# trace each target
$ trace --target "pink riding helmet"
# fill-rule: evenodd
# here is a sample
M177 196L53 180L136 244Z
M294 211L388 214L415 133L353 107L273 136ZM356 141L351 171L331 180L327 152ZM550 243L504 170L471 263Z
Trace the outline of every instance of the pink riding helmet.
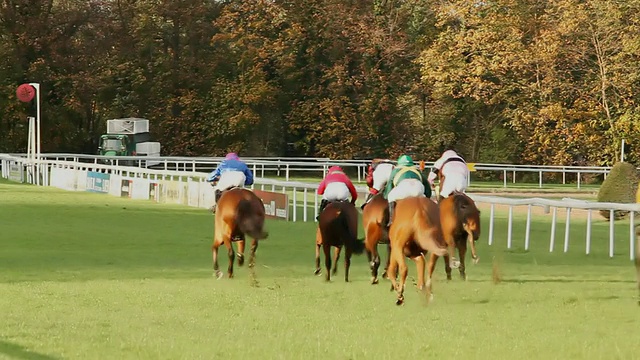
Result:
M239 158L237 154L232 152L230 153L229 153L225 156L225 160L239 160Z

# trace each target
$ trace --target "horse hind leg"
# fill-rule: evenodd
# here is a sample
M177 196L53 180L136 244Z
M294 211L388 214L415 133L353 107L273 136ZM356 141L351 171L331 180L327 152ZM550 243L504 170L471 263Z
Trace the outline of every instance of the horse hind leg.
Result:
M446 276L447 280L452 280L452 269L450 265L450 259L449 255L445 255L444 258L444 264Z
M340 256L341 250L341 246L337 246L335 249L334 254L334 260L332 272L332 275L336 275L337 273L338 263Z
M349 282L349 271L351 262L351 258L352 254L351 248L347 247L346 249L345 247L345 282Z
M315 262L315 268L314 275L319 275L321 274L320 261L320 251L321 245L317 244L316 243Z
M330 282L331 270L331 256L330 245L323 243L323 250L325 258L326 278L325 277L326 282Z
M237 258L238 266L242 267L244 264L245 256L244 258L245 247L245 243L244 236L242 236L242 240L237 241Z
M218 251L221 244L221 242L219 241L214 241L214 243L212 247L212 256L213 264L214 276L218 279L222 278L223 274L219 269L218 256Z
M391 248L390 244L387 244L387 258L383 274L382 275L383 278L388 278L388 270L390 262L391 252Z
M462 245L461 243L458 247L459 255L460 259L459 272L462 279L466 281L467 279L465 264L465 259L467 248L466 244Z
M230 240L225 241L225 243L226 247L227 245L229 262L228 269L228 276L229 278L233 278L233 270L235 257L235 253L233 247L233 246Z
M400 279L397 290L397 298L396 305L402 305L404 302L404 292L406 284L406 280L408 273L408 267L404 258L404 256L401 256L402 261L399 261L398 270L399 275Z

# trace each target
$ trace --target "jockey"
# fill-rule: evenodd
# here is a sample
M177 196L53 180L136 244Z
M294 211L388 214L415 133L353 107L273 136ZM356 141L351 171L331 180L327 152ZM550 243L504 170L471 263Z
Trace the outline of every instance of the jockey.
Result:
M392 172L385 189L384 195L389 203L389 220L387 226L391 226L395 208L395 201L410 197L418 197L422 196L431 197L431 190L426 177L414 164L410 156L406 155L399 156L396 167Z
M331 201L346 201L350 195L351 197L351 203L354 204L358 196L356 189L348 177L339 166L332 166L325 177L320 184L316 194L322 195L322 199L319 208L318 216L315 219L318 220L320 214L328 204Z
M469 170L465 161L462 157L453 150L447 150L442 155L434 164L433 168L429 174L428 180L431 185L439 174L441 177L440 187L438 201L445 198L455 191L461 192L465 192L468 182Z
M217 182L214 187L215 191L214 204L211 208L211 212L215 213L217 202L223 191L235 187L249 186L253 184L254 180L253 173L243 161L241 161L236 153L228 153L225 158L214 171L210 173L206 181L212 183Z
M366 178L366 182L369 188L369 192L367 195L367 197L361 207L363 209L368 202L384 188L394 168L394 166L391 160L385 159L374 159L371 165L369 166L368 171Z

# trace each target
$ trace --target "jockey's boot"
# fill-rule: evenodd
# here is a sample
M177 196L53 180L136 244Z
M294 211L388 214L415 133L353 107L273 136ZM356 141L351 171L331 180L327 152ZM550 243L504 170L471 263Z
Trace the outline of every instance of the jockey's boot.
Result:
M215 214L217 205L217 203L221 197L222 191L218 189L216 189L214 193L214 203L212 207L210 209L213 214Z
M373 197L375 195L372 193L368 193L366 198L364 202L361 206L361 209L365 209L364 208Z
M395 209L396 202L394 200L393 202L389 202L389 219L387 224L387 228L391 228L390 227L392 223Z
M322 199L320 204L319 207L318 216L316 216L316 220L319 220L319 217L322 212L326 207L328 205L329 201L325 199Z

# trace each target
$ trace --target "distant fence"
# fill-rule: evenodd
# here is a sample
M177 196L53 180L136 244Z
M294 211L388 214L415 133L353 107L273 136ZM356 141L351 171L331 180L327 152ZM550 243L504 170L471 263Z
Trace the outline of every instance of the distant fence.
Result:
M509 164L475 163L475 172L471 177L494 177L501 180L504 188L517 183L516 179L528 175L530 179L536 179L539 188L543 188L545 178L554 175L561 177L558 182L566 185L571 181L579 190L583 185L585 176L601 176L605 179L611 167L581 166L518 165ZM320 177L326 173L330 166L339 165L354 175L354 179L361 181L365 178L369 159L355 160L342 160L323 158L286 157L281 158L267 157L242 157L258 177L272 176L283 177L288 180L295 174L303 174L314 177ZM201 172L210 172L222 161L221 157L173 157L168 156L158 157L114 157L79 154L50 153L41 155L43 160L57 160L98 164L108 163L119 166L131 163L131 166L167 170ZM429 167L433 166L433 161L426 161L425 165ZM10 154L17 157L25 157L25 154Z
M3 178L32 184L55 187L71 191L87 191L110 194L114 196L125 197L204 208L208 208L213 203L213 193L210 186L205 180L207 174L196 171L153 169L62 160L44 160L32 162L25 158L0 153L0 162ZM640 211L640 204L599 203L573 199L553 200L537 198L517 199L503 197L468 194L476 202L490 205L488 240L490 246L494 242L495 205L508 205L507 238L507 247L512 248L513 232L513 208L521 206L528 207L525 234L525 250L529 250L531 229L532 207L542 207L547 212L552 211L551 231L549 251L554 252L558 209L564 209L566 215L563 249L566 253L569 247L571 216L572 209L588 210L586 242L586 253L590 254L591 244L592 211L603 210L609 211L612 216L615 210L630 211L629 238L629 259L635 259L635 213ZM318 213L319 198L316 194L318 183L275 180L256 177L255 182L251 187L271 194L273 200L265 201L265 206L272 217L281 218L293 221L314 221ZM610 221L609 234L609 256L614 257L615 223ZM367 191L366 187L358 186L357 191L364 195ZM285 208L281 205L283 202L289 205Z

